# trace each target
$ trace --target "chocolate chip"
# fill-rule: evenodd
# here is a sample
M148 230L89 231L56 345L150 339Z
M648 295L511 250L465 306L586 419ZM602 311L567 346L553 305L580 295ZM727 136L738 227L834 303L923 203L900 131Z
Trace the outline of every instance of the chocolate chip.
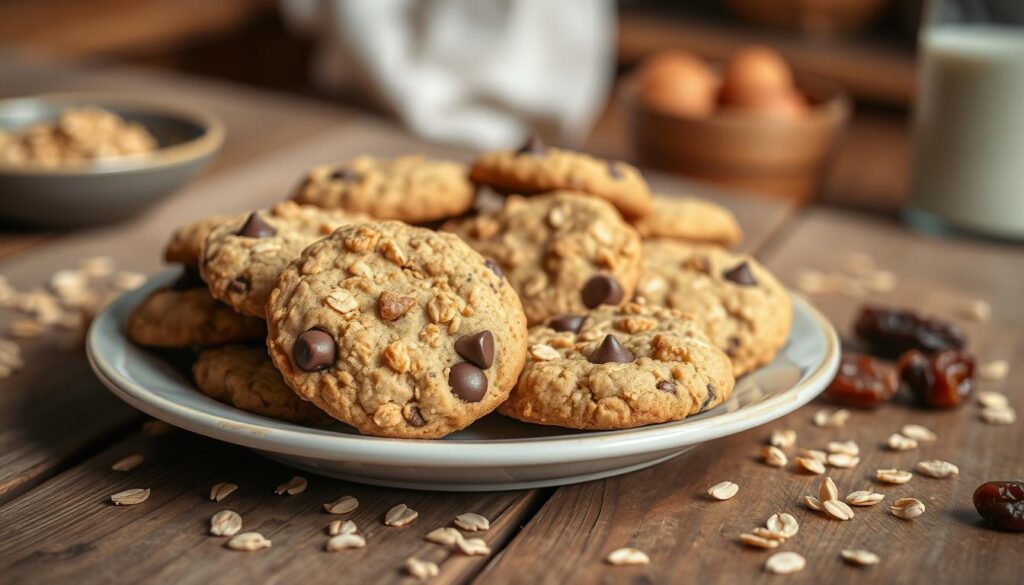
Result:
M293 348L293 357L296 364L304 371L311 372L325 369L334 364L337 358L337 346L333 338L325 331L318 329L310 329L303 333L297 338Z
M329 178L332 180L341 181L354 181L359 179L359 174L353 171L345 169L337 169L332 172Z
M277 232L275 228L262 219L260 215L256 212L251 212L244 224L237 233L238 236L253 238L264 238L274 236Z
M589 308L595 308L602 304L618 305L624 297L624 291L621 285L612 277L605 275L598 275L589 279L584 286L581 292L582 301Z
M406 416L406 420L410 426L417 427L422 427L426 422L422 415L421 411L415 407L411 407L408 412Z
M531 135L521 147L517 150L517 154L543 155L545 151L545 145L539 137L535 135Z
M613 335L609 334L604 339L601 344L588 360L593 364L616 363L624 363L631 362L634 358L633 354L627 349L623 347Z
M552 329L559 332L569 332L578 333L586 319L585 315L561 315L550 319L547 326Z
M708 392L708 394L700 406L697 412L702 412L707 409L708 405L715 399L717 394L716 389L714 385L709 383L706 387Z
M665 380L657 382L656 387L658 389L670 393L674 393L676 390L676 385L672 382Z
M454 347L457 353L469 362L481 368L486 369L492 366L494 359L494 338L490 331L484 330L462 337L455 342Z
M250 283L245 277L238 277L229 282L227 289L229 293L236 294L244 294L249 291Z
M757 282L752 273L747 262L745 260L733 268L723 273L723 278L742 286L755 286Z
M614 179L618 179L623 176L621 171L616 164L612 162L607 162L607 168L609 176Z
M454 394L461 399L468 402L479 402L487 392L488 381L483 371L472 364L465 362L461 362L452 366L449 375L448 382Z
M503 278L504 276L502 271L499 265L494 261L488 258L489 259L485 259L485 265L499 278Z

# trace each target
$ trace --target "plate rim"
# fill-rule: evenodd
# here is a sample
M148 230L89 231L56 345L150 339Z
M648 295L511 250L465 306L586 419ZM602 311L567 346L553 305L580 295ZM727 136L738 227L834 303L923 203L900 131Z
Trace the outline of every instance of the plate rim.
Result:
M86 353L90 366L100 381L114 394L135 408L153 417L193 432L247 447L289 455L368 464L413 465L417 467L466 467L516 465L543 465L588 461L593 459L642 455L683 448L754 428L778 419L808 403L824 390L839 367L840 341L832 324L802 296L790 291L793 310L806 313L824 336L826 344L825 358L801 381L776 395L743 408L671 427L659 425L549 437L535 437L516 439L472 439L452 441L405 439L345 434L277 421L274 427L226 417L209 410L194 408L159 395L135 379L121 375L101 348L106 330L114 331L117 337L105 341L132 346L125 334L124 319L116 318L119 311L126 317L137 302L151 291L173 280L179 271L171 270L152 277L141 287L123 294L107 305L93 320L86 337ZM214 409L234 409L211 400Z

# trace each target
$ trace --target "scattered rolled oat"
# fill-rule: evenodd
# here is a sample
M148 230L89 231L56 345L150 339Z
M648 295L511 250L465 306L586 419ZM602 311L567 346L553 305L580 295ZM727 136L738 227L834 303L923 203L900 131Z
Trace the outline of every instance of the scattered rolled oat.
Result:
M143 284L146 280L146 276L140 273L128 271L123 271L114 274L111 280L111 284L116 290L127 291L134 290Z
M616 566L629 565L644 565L649 564L650 560L648 556L642 551L638 549L629 547L623 547L615 550L608 554L606 561L611 564Z
M135 488L122 491L114 494L110 496L111 501L118 506L136 505L146 501L150 494L150 489L143 489Z
M729 481L723 481L711 487L707 491L707 495L714 499L722 501L727 500L733 497L738 493L739 487L737 484Z
M806 565L806 561L803 556L795 552L789 551L785 551L772 554L766 561L765 568L768 572L781 575L795 573L804 569Z
M78 267L82 274L91 279L99 279L108 277L114 272L115 264L113 258L106 256L97 256L84 259L79 262Z
M832 517L842 521L851 520L854 516L854 512L846 503L838 500L823 501L823 506L826 512Z
M787 513L776 513L771 516L766 523L766 527L771 531L778 534L787 539L791 538L797 534L799 530L799 525L795 517Z
M956 477L959 473L958 466L948 462L940 460L926 460L918 463L916 467L917 471L930 477L943 479L942 478Z
M846 272L855 276L864 276L876 271L876 264L873 257L864 253L856 252L847 254L843 260L843 267Z
M350 520L336 520L329 523L327 527L327 531L330 536L336 536L342 534L353 534L357 532L358 528L354 522Z
M435 562L421 560L414 557L409 557L405 562L404 567L407 573L411 576L421 580L426 580L439 575L439 567Z
M883 293L894 291L897 285L897 280L896 276L893 272L885 270L878 270L864 277L861 281L863 285L871 291Z
M784 430L773 430L770 437L769 444L772 446L783 449L789 448L795 445L797 439L797 435L795 431L790 429Z
M991 315L991 305L986 301L979 299L974 299L963 304L959 311L964 316L975 320L981 322L987 321Z
M275 490L275 495L296 495L302 493L307 488L308 484L307 480L300 476L294 476L287 482L278 486Z
M906 424L901 429L901 434L906 437L921 442L932 442L937 440L937 434L922 425L914 424Z
M912 519L922 515L925 511L925 504L916 498L902 498L897 500L891 505L890 509L893 515L906 520Z
M981 418L985 423L993 425L1008 425L1013 424L1016 420L1016 415L1015 410L1009 407L993 408L989 407L983 409L981 413Z
M835 454L842 454L852 456L859 456L859 447L856 442L849 440L846 441L833 441L828 443L827 448L828 453Z
M762 448L761 453L763 460L767 465L775 467L784 467L788 462L788 458L782 450L777 447L769 445Z
M210 500L218 502L222 501L239 488L236 484L225 482L214 484L211 488L209 498Z
M855 565L866 566L878 564L880 560L879 556L867 550L853 549L843 549L841 552L841 557L847 562Z
M914 477L910 472L896 469L880 469L876 471L876 479L884 483L897 484L904 484L910 481Z
M820 483L819 488L819 499L822 503L838 499L838 492L837 487L833 480L829 477L825 477Z
M418 516L418 512L410 508L404 504L398 504L390 509L385 515L384 524L393 527L401 527L409 524L415 520Z
M840 468L852 468L859 464L860 459L858 457L843 453L833 453L828 455L827 462L829 466Z
M786 537L780 532L774 531L766 527L756 527L751 530L752 535L771 540L775 540L781 543L786 541Z
M812 449L800 449L798 453L800 456L812 459L818 461L823 464L827 462L827 455L824 451Z
M984 407L996 408L1007 407L1009 406L1009 402L1007 396L1002 393L994 391L979 391L977 395L978 402Z
M336 552L348 549L358 548L362 548L366 546L366 541L364 537L355 533L341 533L330 538L325 545L326 552Z
M261 534L257 532L247 532L234 535L225 545L232 550L247 552L251 552L271 547L272 543Z
M210 523L210 534L217 536L234 536L241 530L243 521L239 514L230 510L222 510L212 517Z
M796 462L799 467L808 472L819 475L824 474L826 470L824 464L818 460L807 457L797 457Z
M742 533L739 537L740 541L744 544L758 548L767 549L773 549L778 547L781 541L768 538L749 533Z
M918 442L914 439L895 432L887 439L887 445L891 450L904 451L916 449L918 446Z
M821 501L817 498L813 496L806 495L802 497L801 501L809 508L816 511L825 511Z
M845 425L852 413L845 409L841 409L833 411L828 409L823 409L816 412L812 420L816 426L824 428L839 428Z
M859 490L850 493L846 498L847 503L854 506L861 506L863 507L876 505L884 499L884 494L876 493L866 490Z
M435 529L425 535L423 539L437 544L446 545L454 545L457 541L463 537L459 531L454 528L448 527L444 527Z
M327 513L334 514L346 514L351 512L358 508L359 504L358 500L351 496L346 495L332 502L324 504L324 508Z
M995 360L978 366L978 374L981 379L991 381L997 381L1005 379L1008 376L1010 367L1006 360Z
M136 454L129 455L115 462L110 468L114 471L121 471L125 472L130 471L136 468L144 462L144 456L141 454L136 453Z
M797 276L797 281L796 286L803 293L811 295L817 295L834 293L837 289L839 285L838 280L833 275L827 274L814 270L803 270Z
M456 547L461 554L472 556L476 555L485 556L490 554L491 550L484 540L479 538L465 538L460 535L459 539L455 543Z
M457 527L470 532L489 530L490 526L487 518L479 514L473 513L464 513L456 517L453 522Z
M10 324L7 331L8 335L18 338L29 338L38 336L46 331L46 326L38 321L27 319L19 319Z

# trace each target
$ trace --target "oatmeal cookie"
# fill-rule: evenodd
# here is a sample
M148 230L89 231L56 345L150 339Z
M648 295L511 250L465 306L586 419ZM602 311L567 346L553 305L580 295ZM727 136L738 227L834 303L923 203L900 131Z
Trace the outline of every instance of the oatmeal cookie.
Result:
M387 159L362 156L341 164L320 165L311 169L293 197L296 202L323 207L365 213L374 218L399 220L414 224L426 223L463 214L473 206L475 191L467 176L467 170L464 165L452 162L428 159L417 154Z
M265 324L262 320L239 314L226 305L215 300L205 287L183 289L167 288L154 291L132 311L127 322L127 335L130 340L142 346L168 348L182 348L192 346L205 346L263 339L266 334Z
M787 291L768 270L751 257L708 245L697 245L667 241L645 241L644 273L637 286L636 298L652 304L663 305L690 313L700 320L712 341L732 358L735 374L739 376L771 361L788 337L792 316L792 308Z
M264 318L266 302L280 272L310 244L328 235L340 226L366 218L360 214L300 205L290 201L279 204L268 210L253 211L214 227L204 242L200 272L214 297L244 314Z
M224 216L212 216L187 223L175 229L164 250L164 260L169 263L179 263L189 268L198 269L200 262L203 244L211 231L217 226L231 219Z
M508 281L489 267L484 258L456 236L394 222L351 224L309 247L280 274L267 306L269 354L294 392L365 434L409 438L436 438L463 428L504 402L526 358L526 322L519 300Z
M612 206L602 200L575 193L558 192L529 198L510 197L502 210L468 219L449 223L445 228L459 235L484 256L495 262L521 297L530 325L542 322L552 315L583 312L602 304L620 304L630 297L643 265L640 239L633 228L624 222Z
M664 238L697 243L709 243L729 247L739 244L742 238L742 231L734 215L727 209L714 203L693 197L668 197L656 196L653 201L651 214L635 220L631 223L644 240Z
M619 429L676 420L713 408L729 397L735 384L729 358L711 343L696 320L678 311L665 308L629 303L622 307L605 306L585 314L560 316L530 330L528 358L518 384L499 412L523 421L579 429Z
M481 154L471 166L470 178L477 183L486 185L502 193L529 195L560 190L570 190L589 194L610 201L626 218L643 217L651 211L651 196L648 185L638 169L627 163L619 161L606 161L578 152L543 145L538 139L534 138L517 151L498 151Z
M284 382L280 374L274 367L264 347L235 346L203 350L192 368L196 385L202 393L221 402L250 413L299 424L318 426L328 426L336 421L312 404L300 398Z

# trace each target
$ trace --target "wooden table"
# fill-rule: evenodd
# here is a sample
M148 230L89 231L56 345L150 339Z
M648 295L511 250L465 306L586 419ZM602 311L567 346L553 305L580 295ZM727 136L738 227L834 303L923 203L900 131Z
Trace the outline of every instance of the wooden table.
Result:
M813 403L770 426L797 430L800 447L820 448L833 439L853 439L862 446L861 464L854 469L829 471L843 493L869 487L886 494L886 503L903 496L919 497L929 507L925 515L908 523L889 514L887 504L861 509L850 523L829 520L796 504L802 494L815 493L820 478L765 466L757 456L771 428L757 429L714 442L662 465L616 478L551 489L488 493L432 493L370 487L310 476L309 490L295 497L275 497L273 489L294 472L243 449L178 430L155 436L143 429L146 418L109 394L92 375L80 350L68 348L68 334L54 333L23 342L27 367L0 383L0 583L328 583L411 582L399 568L409 555L440 563L440 583L633 583L836 582L1021 583L1024 566L1020 536L983 529L971 505L971 492L984 480L1024 477L1023 425L991 426L980 423L976 407L940 412L890 406L873 413L857 412L842 430L812 426ZM43 284L53 272L91 255L111 255L124 268L157 272L159 251L171 227L187 218L266 205L286 195L305 166L367 152L382 154L419 151L466 160L472 154L422 143L389 125L324 106L198 80L106 67L70 70L0 54L0 95L56 90L105 89L153 93L206 106L225 118L230 137L216 164L188 189L131 222L61 235L5 231L0 239L0 272L22 290ZM1024 364L1024 304L1019 301L1024 255L1019 248L972 241L939 241L918 236L895 224L823 208L796 210L780 203L729 195L656 174L656 186L663 191L699 193L733 208L748 234L744 245L790 285L803 268L835 269L850 252L868 253L900 277L896 291L869 299L950 316L965 302L981 297L992 304L994 316L989 322L964 322L980 360L1004 359ZM775 578L761 569L767 554L738 544L736 537L783 510L797 516L801 532L782 547L805 555L808 567L802 574ZM493 527L483 535L494 553L487 557L453 556L421 535L467 510L490 517ZM333 554L323 552L327 517L320 505L343 494L355 495L362 504L352 517L369 537L366 549ZM205 535L210 515L227 506L242 514L246 527L273 539L273 548L249 555L225 549L222 539ZM881 486L870 479L878 467L912 468L918 460L941 458L960 465L959 479L935 480L920 476L904 486ZM909 421L937 430L940 439L915 451L896 453L884 449L885 438ZM828 295L812 299L844 331L863 299ZM614 568L603 561L609 551L634 545L651 555L648 566ZM387 509L403 501L421 514L407 529L384 528L380 520ZM867 548L882 555L881 565L863 570L840 562L842 548ZM151 487L151 499L136 507L114 507L108 495L130 487ZM739 495L725 503L707 500L704 490L723 479L740 484ZM1019 406L1024 397L1016 367L1008 380L983 385L1005 391ZM212 483L235 482L241 489L219 505L206 498ZM110 464L131 453L144 453L145 464L128 473L111 472Z

